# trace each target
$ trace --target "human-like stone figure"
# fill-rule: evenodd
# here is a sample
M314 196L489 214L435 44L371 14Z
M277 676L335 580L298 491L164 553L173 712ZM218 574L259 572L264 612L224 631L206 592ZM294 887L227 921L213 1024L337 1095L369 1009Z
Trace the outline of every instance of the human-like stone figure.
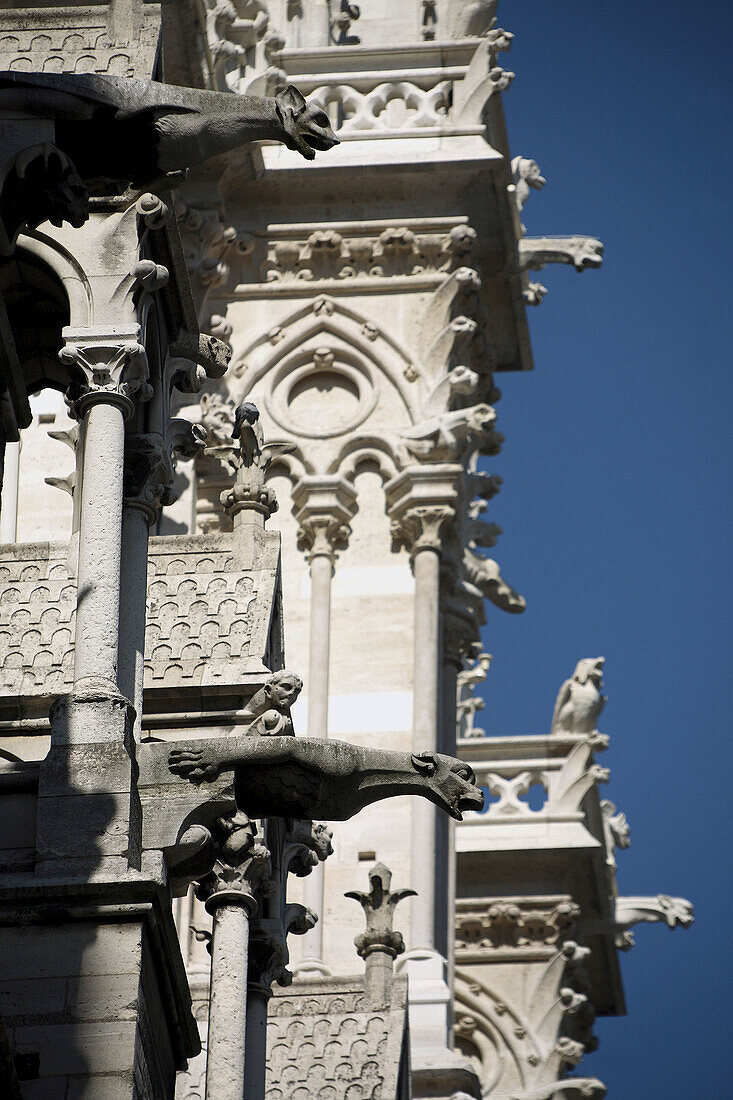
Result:
M337 740L321 740L284 736L254 737L246 736L173 749L169 756L169 770L194 783L213 782L222 772L233 771L235 800L239 809L251 817L286 817L302 819L347 820L366 806L389 797L412 794L424 797L459 821L464 810L480 810L483 805L483 792L477 787L474 773L468 765L452 757L428 752L412 754L354 746Z
M247 730L248 735L283 736L295 736L290 711L291 707L299 695L303 685L302 680L295 674L287 670L281 670L272 675L264 685L252 697L244 710L244 715L252 716L253 720Z
M608 698L600 693L603 686L603 668L605 657L581 659L578 663L571 679L565 681L558 694L554 710L551 728L551 733L590 733L596 731L598 718Z

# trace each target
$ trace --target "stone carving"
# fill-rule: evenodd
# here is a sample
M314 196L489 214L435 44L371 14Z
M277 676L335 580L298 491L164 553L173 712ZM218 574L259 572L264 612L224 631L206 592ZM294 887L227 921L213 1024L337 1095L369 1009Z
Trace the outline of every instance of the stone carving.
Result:
M345 281L402 276L416 277L450 270L459 254L461 236L457 231L469 230L466 226L458 225L447 233L438 225L432 226L428 219L423 228L414 228L398 224L369 233L367 224L359 235L336 228L315 229L308 235L280 237L267 241L267 257L260 267L260 275L268 282L316 281L330 279Z
M59 351L59 360L70 369L71 381L66 393L66 399L74 416L82 419L87 402L97 396L105 394L118 396L126 407L132 408L131 401L136 396L141 400L148 400L154 392L149 382L147 356L144 348L133 336L128 341L113 344L107 340L83 342L70 341Z
M316 88L310 99L325 112L335 103L345 119L338 132L342 138L366 131L393 131L437 129L445 125L450 106L451 81L440 81L428 90L408 81L389 81L364 92L348 84L326 85Z
M229 406L224 402L209 402L206 409L210 417L213 409L214 446L207 447L207 454L219 459L230 467L236 474L234 485L222 491L220 497L222 506L233 517L243 510L252 509L269 518L278 508L275 494L265 486L266 471L275 458L291 453L297 448L293 443L265 443L257 407L246 401L234 411L234 421L229 439L222 443L217 441L221 436L228 414ZM231 443L232 438L238 445Z
M146 634L146 685L191 685L200 682L203 676L210 683L224 675L229 678L243 675L247 665L256 622L256 611L259 586L257 577L234 567L230 548L204 544L198 551L184 553L172 547L164 553L151 555L149 566L148 597L148 620Z
M521 215L530 193L530 189L539 190L544 187L546 180L542 175L538 165L535 160L516 155L512 160L511 165L514 182L514 199L517 211ZM525 228L522 224L522 232L525 233Z
M457 674L457 729L456 734L458 739L469 738L480 738L486 736L485 731L475 726L475 715L477 711L484 709L485 703L483 699L474 694L477 685L483 682L486 678L492 659L491 655L487 653L482 653L469 660L466 667Z
M393 930L394 911L398 903L407 897L416 896L416 891L406 888L391 892L391 872L384 864L378 863L369 871L370 890L366 893L358 891L347 891L344 896L361 903L366 919L366 930L354 939L358 954L365 959L375 953L383 953L393 959L404 951L404 941L400 932Z
M451 38L458 39L469 37L483 37L489 32L489 28L494 25L497 0L451 0L447 5L447 13L448 33Z
M602 266L604 246L600 240L585 236L571 236L569 237L525 237L518 242L520 271L540 270L550 263L560 263L572 265L578 272L590 268L598 268Z
M247 730L248 735L285 736L295 736L290 709L302 690L302 680L295 674L286 670L282 670L273 674L259 690L252 696L244 710L244 716L251 717L252 721Z
M216 447L229 447L233 429L235 407L233 401L225 398L219 393L214 392L210 394L201 394L200 401L202 417L201 422L207 434L207 443L210 450Z
M124 495L126 503L135 503L147 512L150 524L154 522L162 507L174 503L179 494L173 488L176 455L189 459L194 458L203 450L205 443L205 432L202 426L190 423L180 418L172 418L168 423L166 438L155 432L130 435L126 442L124 479Z
M172 749L169 759L169 770L194 783L212 782L224 771L235 771L234 789L238 807L252 817L291 817L309 819L346 820L371 803L393 796L411 794L423 796L456 819L461 820L461 811L481 809L484 795L476 786L474 773L469 766L450 757L434 753L410 754L359 747L335 740L324 741L279 736L235 738L222 742Z
M694 921L694 907L687 899L660 894L653 897L619 897L615 899L615 923L618 933L615 945L623 950L629 950L634 944L634 937L630 929L638 923L657 923L664 922L671 930L677 927L688 928Z
M570 1078L516 1094L515 1100L600 1100L607 1095L607 1087L598 1078Z
M495 441L499 435L491 430L496 418L496 412L490 405L479 404L430 418L403 431L400 440L399 450L402 463L406 466L415 461L434 463L461 462L472 449L483 448Z
M616 866L615 849L627 850L631 845L630 830L625 813L617 811L616 805L611 800L602 800L600 804L606 849L606 865L611 876L612 885L615 889L615 878Z
M464 581L478 591L480 595L502 610L512 613L522 613L526 608L526 599L503 580L498 563L493 559L477 553L475 549L468 546L464 548L462 563L462 573Z
M478 952L490 952L508 948L528 948L554 945L565 941L580 916L580 909L570 898L565 897L549 904L542 898L515 898L498 900L486 899L477 900L469 899L462 900L457 904L455 929L457 958L477 957Z
M217 894L226 894L231 891L236 891L251 897L253 909L257 893L268 893L271 888L271 865L269 849L258 839L257 825L241 812L236 811L216 818L211 826L214 860L211 871L198 880L195 891L199 900L206 902L210 911L215 907L213 903Z
M36 225L47 216L79 227L87 216L84 191L102 180L124 190L130 181L137 188L156 190L161 181L168 187L181 181L184 170L249 142L264 139L280 141L309 160L338 143L326 114L315 104L308 104L292 85L273 97L249 97L169 86L152 81L96 75L60 75L16 72L0 73L0 108L55 119L55 143L19 152L3 174L2 220L11 246L23 224ZM10 188L7 200L4 194L6 177Z
M396 551L403 547L407 548L412 559L422 549L431 549L441 553L446 536L455 518L455 512L450 506L437 505L435 506L414 506L391 522L392 549Z
M561 687L556 700L551 727L551 734L569 733L591 733L595 731L598 719L607 701L607 697L602 695L604 658L589 658L579 661L571 679L565 681Z
M250 254L254 247L254 239L248 234L244 233L225 223L219 210L201 209L186 205L177 196L175 210L183 246L186 265L191 280L200 326L208 330L213 335L227 341L231 333L231 325L223 317L206 313L207 298L211 292L225 285L230 275L230 261Z
M5 4L0 41L0 71L59 73L104 73L121 77L146 76L153 70L159 41L160 14L143 3L133 0L134 18L115 18L108 3L70 6L34 6L29 21L29 5L10 10Z
M360 980L340 978L276 992L269 1006L267 1070L267 1100L329 1100L344 1097L367 1100L396 1100L404 1095L401 1083L406 1070L401 1055L405 1034L406 1006L406 985L399 980L394 983L388 1004L373 1008Z
M358 20L361 14L359 6L346 0L341 0L338 12L329 19L331 41L336 45L358 45L360 41L359 37L348 33L352 23Z

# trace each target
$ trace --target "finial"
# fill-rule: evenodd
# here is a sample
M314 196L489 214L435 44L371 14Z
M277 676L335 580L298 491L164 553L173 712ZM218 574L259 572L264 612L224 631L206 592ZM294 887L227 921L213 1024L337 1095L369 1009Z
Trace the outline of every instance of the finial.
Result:
M416 891L406 888L392 892L390 888L392 873L383 863L378 863L369 872L370 892L350 891L345 893L345 897L352 898L361 904L366 918L366 930L355 938L356 951L366 962L365 987L368 998L374 1003L384 1003L389 1000L392 978L392 961L404 951L404 941L401 933L393 929L394 911L397 904L405 898L416 895Z

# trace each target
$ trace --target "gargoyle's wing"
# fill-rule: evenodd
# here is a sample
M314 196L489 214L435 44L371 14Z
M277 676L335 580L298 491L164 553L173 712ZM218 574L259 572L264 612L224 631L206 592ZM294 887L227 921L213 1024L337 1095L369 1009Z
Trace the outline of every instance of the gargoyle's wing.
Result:
M91 74L50 74L0 71L0 108L17 107L34 114L53 115L58 118L82 121L91 118L99 109L107 108L121 121L145 113L195 113L199 109L196 102L185 103L184 90L151 81Z
M552 719L551 732L554 732L558 724L559 717L561 710L570 698L572 681L569 679L564 682L559 691L555 705Z

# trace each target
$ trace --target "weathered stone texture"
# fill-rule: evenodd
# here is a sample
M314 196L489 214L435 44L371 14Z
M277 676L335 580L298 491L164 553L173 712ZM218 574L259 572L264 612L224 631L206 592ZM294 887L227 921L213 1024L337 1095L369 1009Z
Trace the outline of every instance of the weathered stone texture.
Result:
M406 981L394 981L390 1007L376 1011L369 1005L361 978L297 984L286 991L276 991L270 1005L268 1024L268 1057L267 1100L397 1100L403 1096L400 1087L401 1055L406 1028Z

